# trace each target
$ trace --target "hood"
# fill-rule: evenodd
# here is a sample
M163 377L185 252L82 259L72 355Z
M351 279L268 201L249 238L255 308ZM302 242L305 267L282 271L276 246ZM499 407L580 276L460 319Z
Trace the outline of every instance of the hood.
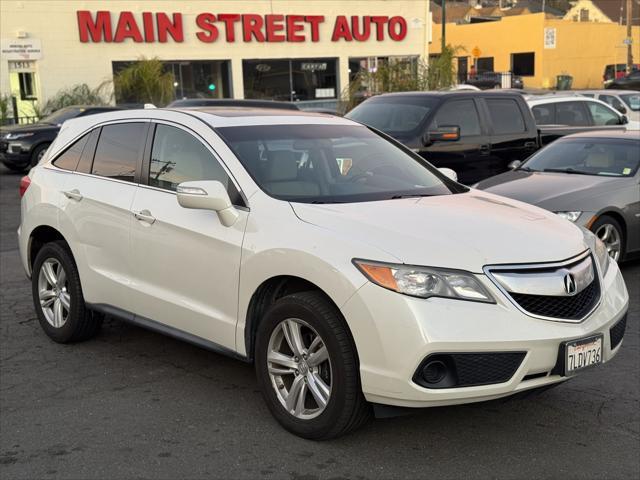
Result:
M590 200L604 194L611 193L613 188L626 178L549 172L528 172L521 170L514 170L482 181L477 184L476 188L538 206L553 211L561 211L575 209L589 211L588 205Z
M2 127L0 130L1 137L8 133L31 132L59 131L60 127L55 125L40 123L33 123L35 124L13 125L15 126Z
M587 247L580 229L552 213L511 200L471 189L468 193L441 196L343 204L316 205L296 203L291 206L301 220L376 247L396 257L400 263L458 269L481 273L483 266L490 264L531 263L563 260L583 252ZM355 251L352 256L359 257Z

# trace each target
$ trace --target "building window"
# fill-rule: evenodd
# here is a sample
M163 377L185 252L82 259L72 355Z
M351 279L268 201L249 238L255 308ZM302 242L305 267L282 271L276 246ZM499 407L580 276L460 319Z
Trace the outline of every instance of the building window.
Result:
M476 59L476 70L478 74L486 72L494 72L494 57L484 57Z
M580 22L588 22L589 20L589 10L584 8L580 10Z
M18 74L20 90L20 96L21 100L31 100L36 99L35 86L35 74L32 72L19 72Z
M284 101L297 101L331 99L337 98L337 60L333 58L317 58L319 59L259 60L243 60L244 97L248 99L264 99Z
M525 76L535 76L535 52L528 52L526 53L515 53L511 55L511 70L514 75Z

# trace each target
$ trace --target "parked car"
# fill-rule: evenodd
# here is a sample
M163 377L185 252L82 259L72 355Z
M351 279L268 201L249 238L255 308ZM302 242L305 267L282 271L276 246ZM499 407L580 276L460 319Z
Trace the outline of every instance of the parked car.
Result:
M120 109L116 107L85 106L70 106L58 110L35 123L0 128L0 160L9 169L15 171L24 171L37 164L42 158L45 152L57 135L64 121L71 119Z
M340 117L283 111L210 109L121 111L67 122L44 159L20 184L22 199L19 239L21 261L31 279L34 304L41 327L52 340L63 343L87 339L96 334L105 313L253 363L268 408L285 428L303 437L317 439L337 437L361 425L371 413L371 403L415 408L482 401L559 383L588 367L611 361L621 347L629 300L622 275L598 237L540 208L465 187L451 180L406 147L375 130Z
M597 131L566 136L537 152L514 170L483 181L475 186L479 189L523 201L557 213L568 220L591 230L604 242L611 257L616 260L623 260L628 256L640 252L640 137L635 131L617 132Z
M603 77L603 87L608 88L611 83L615 80L626 76L626 71L627 65L623 63L619 64L609 64L605 66ZM640 70L640 64L633 64L632 67L632 72Z
M579 94L588 97L597 99L606 103L617 110L621 114L626 115L629 120L633 122L640 122L640 93L631 92L627 90L610 90L587 90L575 91Z
M478 87L483 90L488 89L496 89L503 88L503 79L511 83L504 88L508 88L521 89L525 87L521 76L515 75L509 73L493 72L483 72L470 77L466 80L466 84Z
M267 100L245 99L221 99L199 98L181 99L175 100L168 105L167 108L202 107L226 107L263 108L281 109L290 110L299 110L297 106L293 103L289 102Z
M619 131L630 129L635 130L640 129L640 122L631 121L626 117L602 101L574 94L568 95L542 95L525 97L537 124L541 129L541 144L545 145L567 134L597 129Z
M612 89L631 90L640 91L640 71L635 71L621 78L617 78L607 85L607 89Z

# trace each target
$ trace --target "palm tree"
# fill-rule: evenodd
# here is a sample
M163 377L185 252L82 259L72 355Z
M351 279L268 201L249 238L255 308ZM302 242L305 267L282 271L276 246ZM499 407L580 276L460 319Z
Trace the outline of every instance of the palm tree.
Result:
M165 71L163 63L157 58L148 59L142 56L139 60L132 63L116 74L113 80L116 99L118 103L149 103L159 106L164 106L174 99L174 76L170 71Z

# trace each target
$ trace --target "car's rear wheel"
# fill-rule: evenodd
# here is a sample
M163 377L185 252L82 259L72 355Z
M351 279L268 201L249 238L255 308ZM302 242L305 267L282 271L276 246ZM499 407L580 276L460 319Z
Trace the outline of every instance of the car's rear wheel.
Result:
M258 329L256 343L255 360L257 377L267 404L275 418L289 431L305 438L320 440L338 437L358 427L369 418L370 408L361 391L358 362L354 345L343 319L336 307L319 292L303 292L287 296L277 301L267 312Z
M38 253L34 262L32 274L32 292L34 304L41 327L52 340L61 343L85 340L95 335L100 328L102 319L100 315L88 310L85 305L78 272L74 261L66 244L62 242L52 242L43 246Z
M592 225L591 229L594 233L604 244L611 258L617 261L621 261L624 257L625 253L624 244L624 235L623 230L619 222L614 218L607 215L603 215Z

